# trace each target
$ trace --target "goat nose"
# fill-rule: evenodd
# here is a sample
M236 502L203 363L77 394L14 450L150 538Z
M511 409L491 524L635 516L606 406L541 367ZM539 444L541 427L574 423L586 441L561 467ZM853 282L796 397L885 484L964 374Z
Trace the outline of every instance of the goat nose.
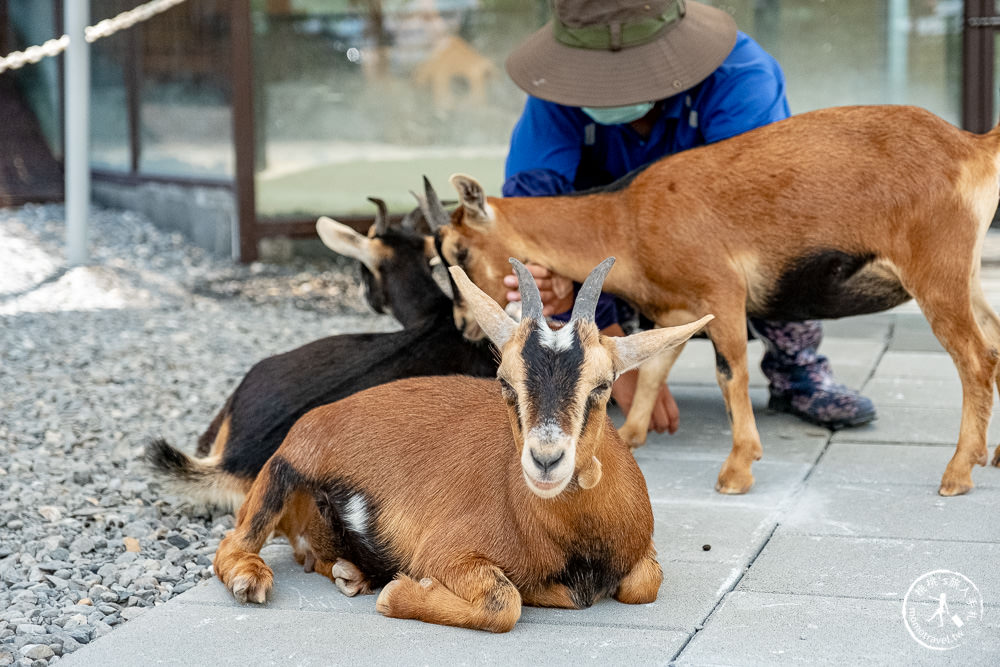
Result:
M550 469L554 467L563 459L565 452L562 451L555 455L545 456L540 456L536 454L535 450L531 450L530 453L532 459L537 467L541 469L543 473L547 473Z

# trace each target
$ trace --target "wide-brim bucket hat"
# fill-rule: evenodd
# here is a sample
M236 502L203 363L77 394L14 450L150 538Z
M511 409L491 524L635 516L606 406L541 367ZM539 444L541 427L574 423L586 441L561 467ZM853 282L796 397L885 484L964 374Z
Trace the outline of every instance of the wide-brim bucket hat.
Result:
M552 20L517 47L505 62L511 80L531 96L569 106L610 107L642 103L666 98L689 89L704 80L723 63L735 44L737 33L736 21L724 11L689 0L552 0Z

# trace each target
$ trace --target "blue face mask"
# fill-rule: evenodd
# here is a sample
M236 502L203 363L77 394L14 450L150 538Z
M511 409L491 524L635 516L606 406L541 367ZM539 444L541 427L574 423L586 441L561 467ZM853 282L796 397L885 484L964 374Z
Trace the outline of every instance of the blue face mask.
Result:
M654 106L655 102L647 102L638 104L616 107L595 108L587 107L580 108L591 118L598 123L604 125L612 125L628 123L639 119L646 115Z

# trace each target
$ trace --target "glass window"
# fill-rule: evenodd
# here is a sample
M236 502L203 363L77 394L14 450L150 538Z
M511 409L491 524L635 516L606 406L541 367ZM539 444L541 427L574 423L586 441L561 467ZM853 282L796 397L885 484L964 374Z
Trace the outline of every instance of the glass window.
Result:
M476 175L490 194L499 194L509 135L526 98L504 73L503 62L512 48L547 18L547 0L253 0L255 120L258 137L256 173L257 210L259 218L304 217L320 214L372 214L366 195L382 196L394 211L410 210L414 203L407 190L419 190L421 173L428 175L444 197L451 191L446 178L459 170Z
M60 72L57 58L49 57L3 76L16 76L18 87L38 120L46 141L56 157L62 155L62 136L60 112ZM30 46L41 44L57 36L53 3L34 0L6 0L12 38L11 50L22 50Z
M413 206L407 190L419 188L419 174L427 174L442 193L448 193L447 176L460 170L476 175L491 195L499 193L509 134L523 105L524 95L507 77L502 65L510 50L549 17L546 0L253 0L257 207L260 218L306 217L318 214L371 214L365 195L381 195L397 213ZM920 105L957 124L960 118L962 0L708 0L733 14L742 30L752 35L781 62L788 79L788 94L793 112L846 104L905 103Z
M134 60L130 57L132 37L128 32L122 31L91 44L90 56L91 74L91 100L90 119L91 133L90 160L93 167L126 172L131 170L132 161L128 117L128 106L125 79L127 65ZM91 0L90 26L106 18L110 18L127 9L121 0Z
M140 148L139 171L144 174L189 177L231 177L234 172L230 72L229 0L192 0L170 9L135 28L140 36Z
M852 104L906 103L925 107L957 125L960 121L962 0L744 0L727 2L709 1L735 15L740 28L752 36L780 62L787 76L789 100L794 113L830 106Z

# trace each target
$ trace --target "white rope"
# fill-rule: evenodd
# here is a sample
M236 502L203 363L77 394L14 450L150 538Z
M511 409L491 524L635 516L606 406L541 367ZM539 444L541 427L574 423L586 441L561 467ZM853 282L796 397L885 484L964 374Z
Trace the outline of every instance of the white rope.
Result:
M186 0L153 0L121 13L113 18L103 20L93 26L86 27L84 33L86 42L91 43L146 20L181 3ZM18 69L29 63L36 63L44 58L57 55L66 50L70 41L69 35L63 35L59 38L49 40L41 45L29 47L23 51L13 52L0 60L0 74L9 69Z

